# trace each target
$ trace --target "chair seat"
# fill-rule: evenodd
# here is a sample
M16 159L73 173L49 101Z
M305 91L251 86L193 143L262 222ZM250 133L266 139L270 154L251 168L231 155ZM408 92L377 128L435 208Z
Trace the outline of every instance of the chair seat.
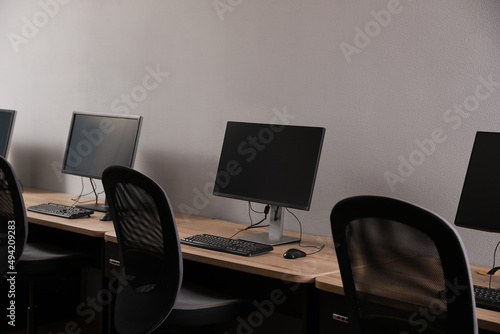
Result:
M88 256L85 254L77 252L51 244L37 243L27 243L21 256L18 263L16 265L16 270L22 275L45 274L80 268L88 262Z
M193 326L208 325L227 322L237 318L237 316L247 313L251 309L252 304L246 300L235 298L198 285L187 283L183 283L172 310L165 324L174 325L184 325L187 323Z

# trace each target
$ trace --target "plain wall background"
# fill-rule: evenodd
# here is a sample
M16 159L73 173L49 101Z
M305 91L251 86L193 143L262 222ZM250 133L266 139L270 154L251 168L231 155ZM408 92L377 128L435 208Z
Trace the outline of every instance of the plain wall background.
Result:
M500 127L500 2L495 0L387 1L218 0L120 1L47 0L33 1L0 0L0 108L17 109L18 115L9 158L24 185L78 194L81 188L79 177L60 174L60 167L73 111L138 114L145 117L135 167L158 181L168 193L175 209L190 207L198 214L248 223L247 202L210 196L226 121L231 120L267 123L278 120L278 115L288 114L288 124L324 126L327 130L311 211L294 211L301 218L305 232L330 236L329 215L334 204L346 196L369 194L393 196L425 207L453 222L476 130L499 131ZM498 234L459 229L472 262L491 266ZM385 176L403 174L391 188ZM287 215L287 229L298 230L294 219ZM415 162L412 168L402 166L402 160ZM156 82L148 74L159 71ZM429 144L433 135L438 143Z

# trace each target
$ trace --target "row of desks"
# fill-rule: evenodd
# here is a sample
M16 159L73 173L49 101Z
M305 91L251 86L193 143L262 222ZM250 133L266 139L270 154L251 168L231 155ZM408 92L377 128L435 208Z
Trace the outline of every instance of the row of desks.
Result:
M184 245L181 246L184 259L208 265L279 280L313 285L322 292L343 295L343 288L332 239L325 237L303 234L302 239L302 245L320 246L325 244L324 249L319 253L302 258L291 260L284 259L282 255L292 245L282 245L276 246L273 252L255 257L248 258ZM116 237L112 223L98 220L99 212L88 218L81 218L73 220L29 212L28 219L30 223L75 233L96 238L101 238L110 243L116 243ZM201 233L206 233L229 237L247 225L198 216L177 214L176 219L180 238ZM23 193L26 206L48 202L52 202L70 205L73 203L71 195L30 188L26 188ZM480 328L494 332L500 333L500 313L484 309L478 308L477 313ZM487 278L476 273L479 267L472 265L472 272L474 284L487 286L488 282ZM500 288L500 277L494 277L492 281L494 288ZM252 231L244 231L245 234L256 233ZM297 236L296 232L287 234Z

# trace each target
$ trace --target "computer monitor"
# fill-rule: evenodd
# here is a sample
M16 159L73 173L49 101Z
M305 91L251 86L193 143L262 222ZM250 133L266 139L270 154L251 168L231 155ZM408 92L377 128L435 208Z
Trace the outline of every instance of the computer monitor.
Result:
M477 132L475 138L472 151L469 162L455 220L455 225L468 228L486 231L500 233L500 143L500 133L488 132Z
M292 208L309 211L325 132L325 128L318 127L299 126L237 122L229 121L226 127L214 188L214 195L253 202L271 205L270 224L269 233L256 234L240 237L243 239L266 244L276 245L298 241L298 239L283 235L283 224L284 208Z
M0 156L6 158L9 148L15 120L16 112L15 110L10 110L0 109Z
M101 179L103 170L112 165L120 165L128 167L133 167L136 152L142 123L142 116L113 114L105 114L74 112L72 118L62 165L62 173L85 177L93 179ZM78 206L98 211L107 212L107 205L98 204L96 199L96 204Z

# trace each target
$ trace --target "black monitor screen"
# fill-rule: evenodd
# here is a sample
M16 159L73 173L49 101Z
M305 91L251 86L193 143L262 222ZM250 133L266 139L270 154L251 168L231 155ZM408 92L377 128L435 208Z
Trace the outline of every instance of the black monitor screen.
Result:
M223 143L214 190L214 195L279 206L305 210L309 210L315 182L325 130L325 128L301 126L292 126L235 122L228 122Z
M8 150L13 129L15 118L16 112L13 110L6 110L0 109L0 156L6 157Z
M500 133L484 132L477 132L474 143L462 191L455 220L457 226L493 232L500 232Z
M72 118L70 130L63 161L62 172L75 175L99 179L101 178L103 170L112 165L120 165L129 167L133 166L136 151L142 122L142 116L99 114L80 113L74 112Z

